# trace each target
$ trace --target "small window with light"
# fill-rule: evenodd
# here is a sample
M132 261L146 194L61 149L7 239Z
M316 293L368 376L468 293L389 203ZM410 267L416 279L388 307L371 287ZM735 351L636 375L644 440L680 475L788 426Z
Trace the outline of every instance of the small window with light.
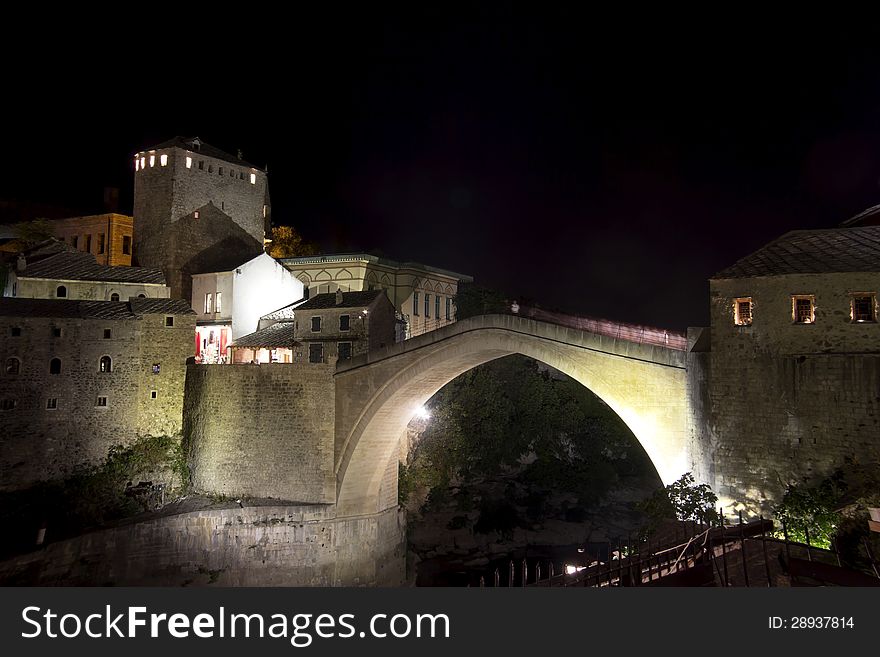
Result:
M752 323L752 299L748 297L734 299L734 321L737 326L750 326Z
M876 303L876 295L872 293L859 293L853 295L851 301L851 318L853 322L858 323L877 322Z
M792 295L792 321L796 324L815 324L815 297L812 295Z

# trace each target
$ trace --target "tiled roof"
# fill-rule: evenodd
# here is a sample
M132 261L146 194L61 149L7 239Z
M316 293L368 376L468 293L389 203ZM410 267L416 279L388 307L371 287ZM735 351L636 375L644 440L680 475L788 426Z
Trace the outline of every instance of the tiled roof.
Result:
M162 270L138 267L100 265L91 254L80 252L61 252L34 262L29 262L23 272L17 272L18 277L70 280L79 280L108 282L165 284L165 278Z
M268 314L261 317L262 320L269 320L282 321L295 319L295 311L300 304L304 303L303 298Z
M264 347L268 348L289 347L293 347L295 343L295 327L293 322L281 322L241 337L235 340L232 345L234 347Z
M135 319L144 314L195 315L194 311L184 301L172 299L136 299L129 302L43 299L35 299L3 297L0 301L0 317L31 317L121 320Z
M384 290L373 290L369 291L349 292L343 292L343 299L341 304L337 304L336 297L336 293L327 293L316 295L301 305L296 308L296 310L315 310L320 309L360 307L369 306L380 294L384 294Z
M177 136L169 140L153 147L144 150L144 151L165 149L174 147L205 155L213 158L222 160L245 167L258 169L258 167L244 160L232 155L201 140L197 137L186 138L181 136Z
M845 272L880 272L880 226L863 226L865 227L794 231L787 233L714 275L712 279L739 278L795 274Z
M149 314L188 315L196 315L195 311L191 307L190 303L180 299L164 298L131 298L128 302L134 312L140 315Z

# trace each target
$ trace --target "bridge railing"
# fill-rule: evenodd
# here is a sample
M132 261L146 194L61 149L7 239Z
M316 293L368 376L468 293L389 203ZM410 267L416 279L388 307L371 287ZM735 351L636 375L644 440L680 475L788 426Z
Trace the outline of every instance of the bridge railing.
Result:
M641 344L660 346L682 351L687 350L687 337L684 332L667 330L646 326L595 318L577 316L526 306L513 307L517 310L510 313L536 320L568 327Z

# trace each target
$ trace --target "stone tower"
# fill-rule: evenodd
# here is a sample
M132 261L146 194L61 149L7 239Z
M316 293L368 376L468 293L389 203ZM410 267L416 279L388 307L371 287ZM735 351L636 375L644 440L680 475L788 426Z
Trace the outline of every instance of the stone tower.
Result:
M176 138L136 154L134 164L134 265L163 269L174 298L191 299L191 274L227 270L259 254L263 249L263 240L270 220L271 210L266 172L236 156L231 155L196 138Z

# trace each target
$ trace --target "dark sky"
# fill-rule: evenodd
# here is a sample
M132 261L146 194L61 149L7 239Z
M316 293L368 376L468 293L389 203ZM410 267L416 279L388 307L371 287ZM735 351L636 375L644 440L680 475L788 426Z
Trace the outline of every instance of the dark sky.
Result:
M866 16L796 28L791 23L695 17L670 26L647 21L642 28L561 9L521 15L505 8L455 10L441 5L414 13L350 14L333 5L326 15L299 13L280 29L227 24L222 32L176 30L132 35L109 32L97 40L51 34L39 48L40 54L4 71L3 146L0 198L58 203L82 211L100 210L104 185L121 187L123 211L131 211L132 153L178 134L200 138L269 168L275 221L291 224L325 251L365 249L471 274L480 283L569 311L676 328L707 322L707 277L788 229L830 227L880 199L880 41Z

